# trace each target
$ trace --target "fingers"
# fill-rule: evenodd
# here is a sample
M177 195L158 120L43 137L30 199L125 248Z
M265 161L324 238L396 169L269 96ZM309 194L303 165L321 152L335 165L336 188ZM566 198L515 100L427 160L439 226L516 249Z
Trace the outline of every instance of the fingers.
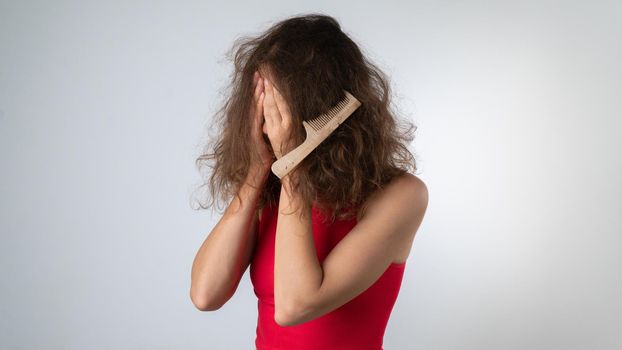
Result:
M254 109L253 118L254 116L254 123L257 124L258 128L262 128L263 114L263 99L264 93L262 92L255 102Z
M255 72L253 79L255 84L254 96L254 100L255 104L253 107L254 111L255 123L261 128L263 116L263 102L264 92L263 83L261 82L261 78L258 72Z
M255 88L254 93L255 100L258 100L262 91L264 90L264 87L262 83L261 85L261 80L262 80L258 73L256 72L254 76L254 84Z
M256 109L254 125L255 123L255 129L258 135L261 135L263 127L262 123L264 118L263 111L263 106L264 92L261 92L256 104L255 111Z
M264 94L263 89L263 83L261 83L261 79L260 74L256 71L253 76L254 91L253 96L253 101L251 115L253 118L252 125L253 123L253 131L257 136L261 135L262 131L263 113L263 98Z
M286 102L284 98L276 88L272 88L274 99L279 110L281 115L282 121L288 125L291 125L291 115L288 104Z
M273 91L271 82L264 78L265 95L264 100L264 114L270 127L274 123L280 126L281 122L281 117L276 104Z
M260 91L259 94L256 99L256 114L260 116L264 115L263 114L263 103L265 95L266 94L262 91Z

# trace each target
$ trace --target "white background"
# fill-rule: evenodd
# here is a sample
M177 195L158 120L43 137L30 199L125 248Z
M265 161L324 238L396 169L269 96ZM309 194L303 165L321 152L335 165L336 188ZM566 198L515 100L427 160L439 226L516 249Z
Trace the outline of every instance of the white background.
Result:
M407 263L403 284L385 335L385 349L622 349L622 156L622 68L622 3L615 1L493 1L315 2L312 6L295 1L225 2L100 1L2 1L0 11L0 349L252 349L258 311L247 271L234 297L217 312L200 312L193 307L188 295L192 258L221 213L194 210L190 194L202 179L193 164L205 140L205 127L219 103L218 90L223 87L232 68L223 55L237 36L258 34L286 16L316 11L334 16L373 61L389 74L396 102L419 128L410 149L419 157L419 176L427 183L431 202Z

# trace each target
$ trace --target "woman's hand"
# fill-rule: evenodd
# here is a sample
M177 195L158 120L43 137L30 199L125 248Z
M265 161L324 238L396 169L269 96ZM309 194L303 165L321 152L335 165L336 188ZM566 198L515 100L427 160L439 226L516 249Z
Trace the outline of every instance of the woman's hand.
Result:
M264 108L263 103L265 94L263 82L259 72L255 72L253 79L255 90L254 88L253 103L251 108L252 126L251 135L253 147L251 151L253 154L251 165L251 172L260 175L269 172L272 164L275 158L272 152L268 147L263 137L262 128L262 124L264 117Z
M284 98L268 79L263 79L265 90L265 98L263 102L263 112L266 125L266 131L276 158L279 159L284 155L288 153L295 148L292 138L292 119L289 107Z

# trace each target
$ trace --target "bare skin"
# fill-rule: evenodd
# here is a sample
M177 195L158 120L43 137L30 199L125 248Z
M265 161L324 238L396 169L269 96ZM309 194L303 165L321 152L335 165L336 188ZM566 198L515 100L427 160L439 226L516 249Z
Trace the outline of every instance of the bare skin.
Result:
M275 244L274 288L275 322L282 326L297 325L317 318L338 308L369 288L406 249L410 250L415 233L422 221L428 204L428 192L424 182L410 173L400 177L369 198L370 205L355 226L330 252L322 262L318 260L313 237L311 209L303 203L304 198L291 190L291 179L296 176L295 170L281 179L281 194L279 202ZM292 136L293 119L287 102L267 78L265 84L264 116L267 134L274 150L282 150L284 155L295 146ZM283 214L292 208L298 208L293 214Z
M196 254L192 265L191 278L190 297L196 308L202 311L214 311L223 306L234 294L244 273L249 266L257 237L258 223L258 213L256 209L260 194L260 184L265 182L266 175L259 173L249 175L245 183L238 192L243 199L243 205L235 196L221 218L206 238Z
M268 148L262 136L264 84L258 72L254 75L254 87L253 104L249 116L253 121L253 129L250 136L255 144L253 148L252 160L246 180L237 192L243 200L243 204L235 197L226 209L224 214L205 240L197 252L192 265L191 277L190 298L198 310L209 311L217 310L229 300L235 292L242 276L250 264L252 252L255 245L258 227L259 214L256 210L258 200L270 170L270 166L276 157Z
M223 306L234 294L242 277L250 263L257 237L258 223L260 212L256 210L257 203L270 171L270 166L280 153L276 153L270 151L262 136L262 132L268 136L265 122L264 113L265 81L260 72L255 72L253 79L253 102L249 117L253 122L253 129L250 135L254 143L251 163L246 180L237 192L243 198L243 205L235 196L226 210L224 214L208 235L197 252L192 265L191 276L190 297L196 308L202 311L214 311Z
M374 282L390 263L402 263L406 261L411 249L415 234L424 216L428 201L427 187L418 177L408 174L396 179L382 190L369 197L369 210L357 219L357 224L350 234L337 244L322 264L312 260L315 256L309 243L308 224L296 219L298 213L284 217L279 213L280 230L296 231L298 237L277 232L278 242L277 255L279 272L275 274L275 304L278 310L275 319L280 325L295 325L320 316L342 305L367 288ZM258 222L261 212L256 212L256 204L270 172L269 166L279 155L268 154L260 146L256 166L251 167L246 183L238 191L244 199L243 206L234 198L223 216L210 233L197 253L193 263L190 296L198 310L209 311L217 310L228 301L235 292L242 276L250 263L254 246L257 238ZM278 149L281 144L291 145L287 143L288 125L279 124L288 118L287 109L278 108L277 101L284 102L269 85L256 78L256 92L255 135L259 135L259 129L269 136L274 149ZM289 181L285 176L281 193L280 207L287 207L297 200L296 195L283 195ZM270 123L260 120L259 108L269 111ZM274 94L265 100L272 106L267 107L263 102L266 94ZM300 234L308 239L300 240Z
M428 201L428 193L425 184L414 175L406 174L395 179L387 186L369 197L369 206L348 234L336 244L323 261L319 263L315 250L310 209L301 208L291 214L287 215L291 208L300 206L302 199L299 195L291 191L289 175L283 177L276 230L274 284L275 322L282 326L293 326L318 318L338 308L369 288L387 269L391 263L405 261L403 254L407 255L426 210Z
M215 311L222 307L234 294L242 277L250 263L254 246L257 238L258 222L262 210L256 211L256 205L265 180L262 174L249 175L246 185L242 186L240 193L246 205L242 205L234 198L222 217L209 234L197 253L192 266L190 297L196 308L202 311ZM392 259L392 263L402 263L406 261L410 253L418 225L411 228L410 233L402 237ZM407 207L396 207L390 204L384 204L383 207L376 205L381 210L399 210L398 215L411 215ZM404 181L400 182L394 181L393 187L395 193L405 193L406 187L414 186ZM415 186L425 192L425 203L427 207L427 189L422 181L414 175L409 175L411 182L421 183ZM382 196L378 193L368 199L371 208L372 201ZM421 222L424 213L419 209L420 214L416 217L415 221ZM424 205L422 198L419 205ZM389 191L389 186L384 191Z

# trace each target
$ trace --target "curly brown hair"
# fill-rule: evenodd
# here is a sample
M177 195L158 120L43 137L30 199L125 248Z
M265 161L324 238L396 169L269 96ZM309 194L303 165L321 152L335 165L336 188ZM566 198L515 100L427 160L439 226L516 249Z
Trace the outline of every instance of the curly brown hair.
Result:
M325 140L303 160L295 170L296 176L292 178L292 190L299 194L305 203L312 204L324 212L330 221L348 219L354 216L360 218L365 209L361 206L369 196L396 177L417 169L415 157L407 148L417 127L406 121L407 130L400 131L397 113L392 106L389 79L376 65L366 58L355 42L343 32L340 25L334 17L318 13L287 17L258 36L244 36L236 39L226 56L235 66L226 90L224 104L216 113L208 132L216 132L217 136L208 143L195 163L200 172L205 163L213 161L211 177L200 186L209 186L212 200L218 196L226 202L235 194L241 202L238 190L245 180L250 167L252 147L250 135L252 124L250 113L253 101L253 73L267 66L273 76L273 83L285 98L290 108L294 127L293 136L297 145L301 144L306 136L302 121L312 119L328 110L344 97L343 90L347 90L363 104ZM271 172L258 202L258 208L277 202L281 186L280 179ZM200 207L204 209L214 205L213 201ZM358 207L356 212L342 210ZM264 133L264 140L270 145L269 140Z

